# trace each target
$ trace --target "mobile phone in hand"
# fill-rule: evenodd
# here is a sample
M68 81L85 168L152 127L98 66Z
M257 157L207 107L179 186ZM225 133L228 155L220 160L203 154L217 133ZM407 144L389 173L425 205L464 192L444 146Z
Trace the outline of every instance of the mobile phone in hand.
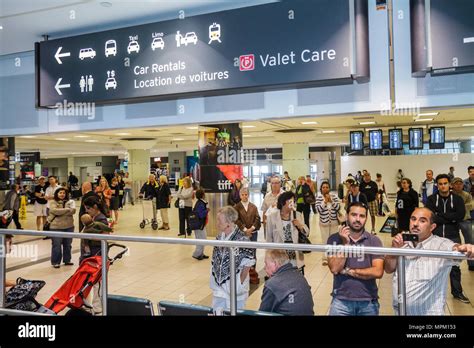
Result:
M419 240L419 236L416 234L407 233L403 233L402 236L404 242L410 241L413 242L418 242Z

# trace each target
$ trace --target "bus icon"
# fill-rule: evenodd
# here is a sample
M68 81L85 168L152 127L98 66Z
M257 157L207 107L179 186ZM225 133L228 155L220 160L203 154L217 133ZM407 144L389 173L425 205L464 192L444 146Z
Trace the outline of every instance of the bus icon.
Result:
M116 56L117 52L117 48L116 41L114 40L107 40L105 44L105 56L107 57L111 55Z

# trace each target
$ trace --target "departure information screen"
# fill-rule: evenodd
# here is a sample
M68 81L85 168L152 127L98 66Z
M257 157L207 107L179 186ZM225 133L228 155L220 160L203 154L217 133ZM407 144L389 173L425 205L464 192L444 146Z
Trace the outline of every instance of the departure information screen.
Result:
M403 133L402 129L390 129L389 132L389 149L394 150L399 150L403 149Z
M413 150L418 149L423 149L423 128L410 128L409 131L409 148Z
M445 127L433 127L429 129L430 137L430 141L429 143L430 149L444 149L445 145Z
M372 150L381 150L383 147L383 137L382 130L373 130L369 131L369 148Z
M364 136L364 133L361 131L351 131L350 134L350 145L351 151L359 151L363 150L364 144L363 140Z

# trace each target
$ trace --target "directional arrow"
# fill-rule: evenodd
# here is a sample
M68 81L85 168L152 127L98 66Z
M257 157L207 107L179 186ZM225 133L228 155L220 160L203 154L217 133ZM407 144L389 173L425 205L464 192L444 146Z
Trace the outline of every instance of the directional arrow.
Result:
M62 78L59 78L55 86L55 88L58 94L61 95L62 95L62 93L60 89L63 88L70 88L70 84L64 84L60 85L60 84L62 80Z
M67 57L71 55L71 53L69 52L60 53L62 48L63 47L59 47L55 55L55 57L58 63L61 64L62 64L62 61L59 59L62 57Z

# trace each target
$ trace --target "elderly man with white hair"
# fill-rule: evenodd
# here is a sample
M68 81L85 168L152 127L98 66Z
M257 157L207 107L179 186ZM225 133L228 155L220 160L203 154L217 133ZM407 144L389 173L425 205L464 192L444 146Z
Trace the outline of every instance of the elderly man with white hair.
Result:
M236 284L237 308L242 310L245 306L245 303L249 295L249 270L255 263L253 249L239 248L235 255L236 274L231 274L230 269L230 250L226 247L214 247L212 258L211 266L210 287L213 293L213 302L212 307L216 313L220 313L224 310L230 308L230 296L231 290L230 283L231 277L235 277ZM217 227L218 231L217 240L234 241L249 241L249 238L239 228L236 224L238 217L237 211L232 206L225 206L217 211Z

